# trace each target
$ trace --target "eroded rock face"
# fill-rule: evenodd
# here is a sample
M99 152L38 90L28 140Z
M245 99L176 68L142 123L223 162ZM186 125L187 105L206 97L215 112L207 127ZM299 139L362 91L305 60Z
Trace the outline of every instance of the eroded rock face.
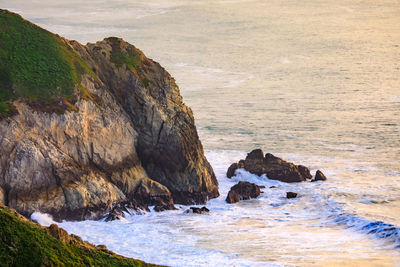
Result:
M183 104L178 88L173 79L159 64L147 58L133 46L118 38L109 38L95 44L82 45L76 42L64 40L94 71L95 76L83 75L81 84L92 96L88 99L79 98L74 105L74 111L67 111L63 114L33 111L31 107L21 101L14 101L18 114L0 121L0 203L4 203L27 216L34 211L38 211L52 214L56 220L67 219L79 220L88 219L96 219L118 203L134 200L141 205L157 205L159 210L172 209L174 203L204 203L207 199L219 196L218 184L212 168L205 157L194 123L192 111ZM138 55L138 64L133 68L126 63L115 62L115 53L129 53Z
M258 185L244 181L240 181L240 182L231 188L226 199L226 202L231 204L234 203L238 202L241 200L247 200L249 199L258 197L261 193L260 188Z
M120 106L124 108L130 118L134 128L138 132L137 152L141 162L149 177L167 187L171 192L175 202L183 204L198 203L203 203L209 198L217 197L219 193L216 178L211 166L204 155L203 149L197 134L191 109L184 105L177 86L173 78L157 63L145 57L141 51L137 50L134 46L115 38L109 38L95 44L88 44L82 56L91 58L90 64L98 66L96 73L112 92ZM141 63L134 71L124 66L118 66L112 62L113 54L117 51L122 54L128 53L137 55Z
M241 160L235 167L243 166L243 168L253 174L260 175L266 174L269 179L277 180L288 183L295 182L300 182L305 181L312 178L311 174L308 168L304 166L300 165L296 165L292 163L285 161L269 153L267 153L264 157L262 149L256 149L247 154L245 161ZM230 173L231 175L232 171L231 169Z

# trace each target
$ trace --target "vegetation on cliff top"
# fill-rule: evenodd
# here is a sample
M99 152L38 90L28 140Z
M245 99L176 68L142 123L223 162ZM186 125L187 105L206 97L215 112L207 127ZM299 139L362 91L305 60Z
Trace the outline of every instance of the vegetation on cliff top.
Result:
M15 212L3 206L0 206L0 265L3 266L153 266L140 261L123 257L115 254L103 248L96 247L87 242L82 242L79 237L68 236L66 232L64 239L73 240L68 243L62 241L50 235L51 227L46 229L24 218ZM54 225L53 229L62 233L66 231L59 228Z
M65 100L72 100L75 88L82 90L80 83L82 74L87 73L93 76L94 74L83 60L75 53L71 47L64 42L62 38L47 31L25 20L20 16L9 11L0 9L0 117L6 116L13 110L12 101L19 98L24 100L29 103L40 103L45 105L56 101Z

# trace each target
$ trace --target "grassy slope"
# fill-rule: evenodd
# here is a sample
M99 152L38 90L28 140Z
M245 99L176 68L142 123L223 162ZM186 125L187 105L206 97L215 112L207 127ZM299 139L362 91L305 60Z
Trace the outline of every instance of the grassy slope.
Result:
M7 113L13 108L11 102L16 99L23 99L28 102L38 102L44 104L48 104L62 99L67 100L73 98L75 89L84 89L80 87L81 76L84 72L93 76L94 74L81 58L59 37L25 20L16 14L0 9L0 116L7 116Z
M125 258L84 243L72 244L66 244L48 234L45 228L23 218L7 208L0 206L0 266L153 266L137 260Z

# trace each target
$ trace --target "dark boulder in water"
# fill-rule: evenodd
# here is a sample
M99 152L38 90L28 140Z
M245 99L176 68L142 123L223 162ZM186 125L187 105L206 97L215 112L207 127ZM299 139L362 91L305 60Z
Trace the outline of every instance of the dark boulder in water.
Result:
M260 188L258 185L251 183L243 181L240 181L240 182L231 188L226 199L226 202L231 204L234 203L238 202L241 200L247 200L251 198L255 198L258 197L261 193Z
M238 168L238 164L236 163L232 163L234 164L231 164L227 171L226 177L227 176L229 178L233 177L235 174L235 172Z
M234 167L241 168L242 165L246 171L260 176L266 174L269 179L276 180L289 183L296 182L300 182L308 180L312 178L312 176L308 168L302 165L296 165L292 163L286 161L269 153L267 153L264 157L262 149L256 149L247 154L246 160L241 160L237 165L232 164L228 170L228 173L233 176L235 171L231 172Z
M227 196L226 201L228 203L233 204L231 203L236 203L240 201L240 197L237 191L234 190L230 190Z
M287 191L286 196L288 199L295 198L297 197L298 193L292 192L288 192Z
M317 170L314 180L312 180L312 182L317 181L323 181L327 180L326 176L319 170Z
M243 159L239 161L238 164L238 168L241 169L239 168L244 168L245 164L245 159L244 161Z

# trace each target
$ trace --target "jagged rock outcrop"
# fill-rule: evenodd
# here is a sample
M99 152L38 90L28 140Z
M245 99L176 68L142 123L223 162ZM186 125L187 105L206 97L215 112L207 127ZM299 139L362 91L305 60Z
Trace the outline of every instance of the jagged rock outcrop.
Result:
M119 38L108 38L94 44L82 45L75 41L69 41L40 29L10 12L0 10L0 23L4 23L3 19L11 17L12 24L6 20L5 33L0 38L6 38L27 23L37 36L45 35L57 41L49 47L66 58L60 66L77 70L70 75L77 82L70 93L62 95L49 84L41 90L54 89L49 99L40 100L40 94L26 97L17 90L19 76L8 78L7 85L1 84L0 89L13 96L3 101L14 111L2 114L0 122L0 201L26 215L38 211L52 214L56 220L67 219L80 220L90 218L95 220L118 204L133 200L140 206L155 205L160 210L173 208L173 203L204 203L207 199L219 196L218 184L212 168L206 158L194 124L193 113L183 102L173 78L157 63L145 57L141 51ZM3 69L14 63L11 59L0 65ZM6 42L12 42L13 38L8 38ZM30 43L22 45L22 50ZM49 73L56 72L52 68Z
M319 181L323 181L327 180L326 176L321 172L323 171L317 170L314 178L312 181L312 182Z
M262 149L255 149L249 153L243 163L242 159L237 165L232 164L228 170L227 174L228 177L229 178L228 174L232 176L235 172L236 168L243 166L243 168L251 173L261 176L262 174L266 174L269 179L276 180L289 183L294 182L300 182L308 180L312 178L312 177L308 168L304 166L300 165L296 165L292 163L285 161L269 153L264 156Z

